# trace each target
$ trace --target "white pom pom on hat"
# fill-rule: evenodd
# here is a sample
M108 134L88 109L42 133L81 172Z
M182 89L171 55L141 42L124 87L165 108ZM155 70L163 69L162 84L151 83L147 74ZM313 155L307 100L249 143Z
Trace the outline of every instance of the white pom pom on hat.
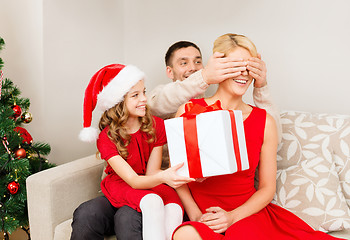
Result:
M95 142L98 137L99 133L98 129L93 127L86 127L88 128L84 128L80 131L79 138L81 141L88 142L92 143Z
M79 139L85 142L94 142L98 137L99 132L95 127L91 127L92 119L92 113L96 106L102 111L105 111L123 101L124 96L138 81L145 78L145 74L136 67L132 65L111 64L102 68L93 75L85 91L83 111L83 128L79 135Z

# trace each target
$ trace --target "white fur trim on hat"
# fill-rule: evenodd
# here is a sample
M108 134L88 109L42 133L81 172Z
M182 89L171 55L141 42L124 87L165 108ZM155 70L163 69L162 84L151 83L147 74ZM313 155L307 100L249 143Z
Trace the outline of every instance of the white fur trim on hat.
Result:
M132 65L127 65L109 82L97 96L97 102L96 106L103 111L107 110L123 100L124 95L140 80L145 79L145 74L140 70L136 67Z
M81 141L93 143L94 142L98 139L99 133L98 129L97 129L93 127L87 127L89 128L84 128L80 131L79 138Z

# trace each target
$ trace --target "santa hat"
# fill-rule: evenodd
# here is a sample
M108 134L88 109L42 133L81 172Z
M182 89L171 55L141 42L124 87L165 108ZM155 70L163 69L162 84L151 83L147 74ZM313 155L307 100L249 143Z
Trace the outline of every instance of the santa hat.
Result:
M125 94L140 80L144 79L145 74L136 67L132 65L112 64L102 68L93 75L85 91L83 115L83 128L79 135L80 140L87 142L94 142L98 137L99 132L95 127L91 127L92 119L92 113L96 106L103 112L123 101Z

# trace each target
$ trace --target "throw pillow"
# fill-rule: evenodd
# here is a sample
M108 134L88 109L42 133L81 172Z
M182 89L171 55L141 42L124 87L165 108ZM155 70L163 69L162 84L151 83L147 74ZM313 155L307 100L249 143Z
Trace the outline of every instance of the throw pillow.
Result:
M345 200L336 170L336 164L329 150L329 141L324 139L331 137L336 131L324 131L323 126L328 124L325 115L289 111L281 114L281 120L283 131L283 140L279 147L277 158L278 169L277 174L277 188L274 202L297 215L315 229L327 232L341 230L345 228L350 228L350 211Z
M337 133L331 136L330 141L330 145L329 150L332 154L334 158L338 175L340 180L340 184L347 203L350 208L350 116L337 116L329 119L330 127L334 127L338 129Z

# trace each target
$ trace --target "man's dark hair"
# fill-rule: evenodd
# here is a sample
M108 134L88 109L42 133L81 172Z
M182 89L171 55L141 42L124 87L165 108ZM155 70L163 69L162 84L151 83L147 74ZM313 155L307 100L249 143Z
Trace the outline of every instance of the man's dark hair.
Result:
M201 52L198 46L195 44L191 42L187 41L179 41L170 46L167 51L165 56L165 60L166 66L171 66L171 59L173 55L173 53L177 50L182 48L193 47L197 49L200 53L201 55Z

